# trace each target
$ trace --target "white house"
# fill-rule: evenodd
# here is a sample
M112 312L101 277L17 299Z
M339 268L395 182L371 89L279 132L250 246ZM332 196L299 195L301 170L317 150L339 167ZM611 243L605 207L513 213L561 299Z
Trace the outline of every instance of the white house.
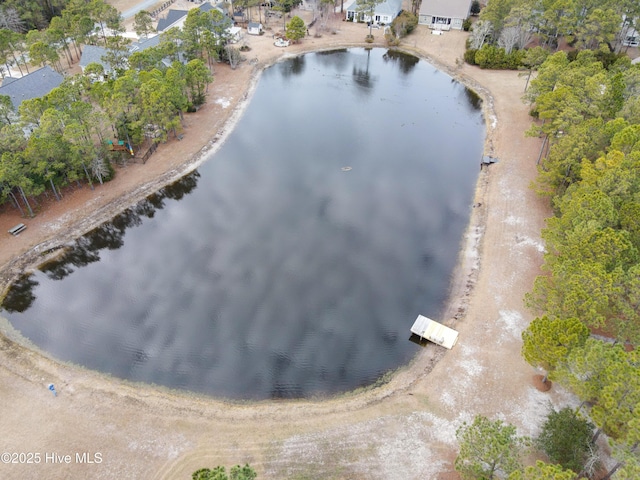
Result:
M376 24L386 25L391 23L400 12L402 8L402 0L385 0L376 6L374 11L373 18L366 14L362 14L358 12L358 2L357 0L346 7L346 20L356 22L360 20L366 22L372 21Z
M439 30L462 29L464 20L469 17L472 0L423 0L419 12L419 24L426 25L433 29Z

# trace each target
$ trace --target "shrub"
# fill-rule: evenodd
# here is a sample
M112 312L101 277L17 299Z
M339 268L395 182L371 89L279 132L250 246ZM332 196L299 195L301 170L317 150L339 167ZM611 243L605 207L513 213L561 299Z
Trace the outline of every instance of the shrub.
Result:
M480 13L481 8L480 4L478 0L473 0L472 4L471 2L470 13L471 15L476 16Z
M244 466L236 465L230 469L229 475L227 475L226 470L224 466L218 466L213 469L206 468L202 468L192 473L192 480L256 480L257 474L254 469L247 464Z
M467 32L470 31L472 23L470 19L471 18L466 18L463 22L463 31Z
M474 59L477 65L484 69L510 69L514 70L521 66L525 53L523 50L514 50L509 54L502 48L491 45L484 45L481 49L476 52Z
M536 445L548 455L549 459L565 468L578 472L582 470L589 453L594 446L592 440L594 426L586 420L577 416L573 409L566 407L559 411L552 410L549 414L536 441Z
M397 46L401 43L400 39L389 33L388 32L385 36L389 46Z
M414 30L418 24L418 16L410 12L406 11L402 11L391 23L391 30L394 36L401 38L406 36Z
M476 65L475 57L478 50L474 49L467 49L464 54L464 58L465 62L471 65Z

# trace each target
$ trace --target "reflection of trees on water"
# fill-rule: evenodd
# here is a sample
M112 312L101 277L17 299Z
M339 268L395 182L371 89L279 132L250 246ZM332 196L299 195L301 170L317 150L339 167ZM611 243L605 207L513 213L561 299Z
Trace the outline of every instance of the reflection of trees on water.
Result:
M334 69L339 72L343 72L348 67L349 59L348 49L338 49L320 52L314 53L317 63L325 67Z
M33 288L37 286L38 282L34 279L33 279L31 274L23 276L15 282L12 285L4 299L2 305L3 309L10 313L18 312L22 313L32 306L35 299L33 292Z
M465 88L465 95L470 105L473 109L477 111L481 109L482 104L482 100L478 94L472 90L468 88Z
M60 280L71 274L74 270L100 260L99 251L104 249L115 250L121 247L124 243L124 234L127 229L142 224L144 217L152 219L157 210L164 208L166 199L179 200L196 188L200 174L196 171L144 199L134 206L76 240L74 245L66 250L60 257L41 266L40 270L53 280ZM35 299L33 288L38 285L37 281L31 279L31 275L24 275L11 286L2 304L3 308L10 312L23 312L31 306Z
M480 96L474 91L466 87L460 83L455 78L451 78L450 83L457 87L462 87L464 91L465 97L468 103L472 110L477 111L481 110L482 104L482 100Z
M292 76L299 75L305 70L306 65L305 56L301 55L293 58L285 62L279 64L279 71L284 79L288 79Z
M370 60L371 48L365 48L367 54L365 67L359 66L354 63L352 74L355 84L360 87L360 91L368 95L372 93L372 88L373 88L376 77L371 74L369 70L370 68Z
M408 75L420 61L419 58L409 54L395 50L389 49L382 57L385 62L393 62L399 69L404 75Z

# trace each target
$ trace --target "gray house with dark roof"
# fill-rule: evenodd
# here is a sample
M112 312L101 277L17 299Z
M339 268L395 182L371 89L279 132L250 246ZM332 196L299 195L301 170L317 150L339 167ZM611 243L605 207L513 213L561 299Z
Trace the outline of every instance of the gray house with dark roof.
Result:
M17 111L21 103L26 100L43 97L63 82L64 77L55 71L50 66L46 66L19 78L7 77L3 79L2 86L0 86L0 95L5 95L10 97L14 109Z
M85 45L82 51L82 54L79 62L79 66L84 74L85 67L92 63L96 63L102 65L104 69L105 75L109 75L112 70L111 66L106 62L102 60L102 57L106 55L107 51L104 47L91 45Z
M156 30L158 32L163 32L183 18L187 16L188 11L184 10L178 10L170 9L166 17L159 19L158 24Z
M84 73L86 66L92 63L96 63L102 65L106 76L111 74L112 70L111 66L102 59L107 54L107 50L103 47L100 46L86 45L83 50L79 65ZM136 52L142 51L148 48L157 46L160 42L160 35L156 35L131 44L128 49L130 54Z
M161 37L160 35L154 35L154 36L132 43L129 48L130 54L138 51L142 51L148 48L154 47L159 45Z
M178 10L170 9L168 12L166 17L159 19L156 30L158 32L162 32L174 26L181 28L185 21L189 10ZM199 10L204 13L215 9L219 10L221 13L226 14L222 8L213 5L209 2L205 2L198 7Z

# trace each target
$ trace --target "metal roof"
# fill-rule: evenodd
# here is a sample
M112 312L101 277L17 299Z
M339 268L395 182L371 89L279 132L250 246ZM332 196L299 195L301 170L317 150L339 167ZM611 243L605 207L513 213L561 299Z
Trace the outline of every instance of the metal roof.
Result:
M411 328L411 332L420 337L428 340L432 342L450 349L457 343L458 337L458 332L442 324L419 314Z

